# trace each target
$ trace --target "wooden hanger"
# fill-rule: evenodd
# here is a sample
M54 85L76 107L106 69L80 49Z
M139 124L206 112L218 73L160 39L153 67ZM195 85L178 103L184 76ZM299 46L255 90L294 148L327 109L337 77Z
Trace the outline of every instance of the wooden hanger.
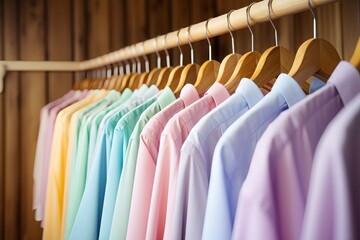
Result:
M183 65L183 53L180 46L179 41L179 34L181 30L180 28L177 33L177 45L179 49L180 53L180 65L173 68L169 75L168 80L166 84L166 87L168 87L174 92L179 84L180 79L182 72L183 71L185 67Z
M300 84L304 83L309 77L314 76L326 82L332 73L335 68L341 60L340 57L335 48L331 43L323 39L316 37L316 18L311 5L310 0L308 0L309 7L314 19L314 38L308 40L301 45L296 54L294 62L289 72L290 77L291 76Z
M357 44L351 59L350 62L360 73L360 38L359 36L357 43Z
M179 83L175 89L174 93L177 97L179 96L182 89L186 84L195 84L198 74L200 67L198 64L194 63L194 51L191 42L191 38L190 34L191 24L187 29L186 31L187 35L187 40L190 47L190 49L191 63L186 65L182 71L180 76Z
M243 55L237 63L233 72L230 78L225 85L225 87L231 94L235 92L242 78L250 78L253 74L255 70L261 56L261 54L252 48L252 50L252 51L247 53ZM251 29L250 25L247 20L247 22L248 28L251 34L251 39L253 40L254 39L252 30ZM252 43L252 47L255 46Z
M201 95L207 90L208 90L215 81L218 75L220 64L217 60L212 60L211 51L211 43L208 37L208 22L212 19L208 19L205 24L205 32L206 36L209 46L209 60L202 64L199 70L199 72L195 83L194 86L200 95Z
M155 49L156 49L155 52L157 56L157 68L154 69L150 71L149 75L147 79L146 84L148 86L154 85L156 84L159 77L160 73L162 69L161 68L161 58L159 53L157 49L157 38L154 39Z
M236 53L235 52L235 48L234 39L233 35L231 31L230 22L229 20L231 13L235 10L231 10L227 15L227 25L229 33L231 37L232 47L232 53L226 56L223 60L220 65L218 76L217 75L216 81L224 85L226 84L232 75L237 64L241 57L241 55Z
M272 21L271 16L270 7L271 9L271 0L268 0L268 13L270 22L274 28L275 34L275 42L276 46L268 49L264 52L261 56L254 72L250 79L252 79L259 87L263 87L267 84L272 80L282 73L287 73L290 69L293 62L294 57L292 53L287 49L283 47L278 46L277 33L275 26ZM247 16L247 20L249 16L252 4L251 4L246 8ZM254 43L253 36L252 34L252 48ZM247 21L249 26L250 26L248 19Z
M164 89L169 79L169 76L173 68L173 67L170 66L170 57L168 52L166 48L166 40L167 34L165 34L163 42L164 46L164 50L166 54L166 59L167 67L162 69L159 75L158 79L156 83L156 85L158 88L159 89Z

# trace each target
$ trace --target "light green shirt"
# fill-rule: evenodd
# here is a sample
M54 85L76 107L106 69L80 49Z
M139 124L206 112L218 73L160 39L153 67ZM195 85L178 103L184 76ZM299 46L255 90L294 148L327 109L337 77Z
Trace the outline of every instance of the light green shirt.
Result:
M114 215L111 228L110 239L126 239L127 229L129 217L130 208L132 196L133 185L136 167L138 151L140 143L140 135L142 130L150 119L152 117L171 103L176 100L174 95L170 88L166 87L156 101L143 112L139 118L130 137L129 144L127 148L124 160L124 165L122 175L120 181L115 207Z
M76 116L77 117L76 121L77 121L76 125L75 135L78 134L77 141L77 146L76 151L72 151L72 157L70 162L70 166L68 178L69 178L67 183L68 185L67 191L68 191L67 197L65 229L65 239L69 239L69 238L78 209L85 186L86 176L87 171L86 168L89 138L90 125L86 123L87 118L91 117L91 113L98 110L100 108L104 108L108 106L120 98L120 93L116 91L110 91L105 97L94 103L80 110Z

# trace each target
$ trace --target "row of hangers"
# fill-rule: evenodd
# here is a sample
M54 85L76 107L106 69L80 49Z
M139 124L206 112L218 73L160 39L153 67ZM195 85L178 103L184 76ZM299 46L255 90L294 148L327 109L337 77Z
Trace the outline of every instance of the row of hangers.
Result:
M208 36L208 24L210 19L206 21L204 29L209 48L209 59L200 66L194 62L194 51L191 43L190 26L186 30L188 43L191 51L191 63L183 67L183 54L179 42L179 33L181 29L177 32L177 44L180 51L180 65L175 67L171 67L169 53L165 47L167 67L161 68L161 59L158 51L156 51L157 59L157 67L149 72L149 62L145 54L144 56L146 72L141 72L141 63L139 58L132 59L132 72L130 72L130 63L126 61L125 72L122 64L121 66L115 65L112 78L111 75L111 68L105 68L106 77L98 77L94 80L87 77L83 80L76 83L74 89L115 89L121 92L126 88L134 89L139 88L143 83L149 86L154 84L160 89L170 87L177 97L185 84L189 83L194 85L200 95L204 93L215 82L222 83L231 94L235 91L242 78L249 78L261 88L270 90L276 78L282 73L286 73L295 79L303 88L307 92L309 87L306 80L314 76L323 81L326 82L335 68L341 60L337 51L333 45L325 39L317 38L316 25L316 18L310 0L308 0L309 8L313 17L314 31L314 37L304 42L299 48L295 56L288 49L278 45L277 30L272 20L271 13L271 0L268 0L268 16L275 33L275 46L269 48L262 54L254 50L254 36L249 21L251 4L247 7L246 12L247 25L251 35L251 51L243 55L235 53L234 39L229 21L232 10L227 15L227 23L228 31L231 37L232 45L232 53L226 56L221 63L212 59L211 43ZM360 71L360 37L357 46L350 62ZM155 48L157 50L157 39L154 40ZM164 46L166 46L166 34L164 40ZM135 51L134 46L131 50Z

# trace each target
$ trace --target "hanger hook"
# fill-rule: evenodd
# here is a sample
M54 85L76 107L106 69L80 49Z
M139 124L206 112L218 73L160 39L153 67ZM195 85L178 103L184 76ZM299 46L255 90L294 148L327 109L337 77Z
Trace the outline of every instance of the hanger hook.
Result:
M206 22L205 25L205 29L204 27L205 31L205 35L208 42L209 54L209 60L212 60L212 50L211 43L208 36L208 25L209 21L213 18L209 18Z
M247 25L249 30L251 34L251 41L252 51L254 51L254 35L249 22L250 9L253 4L255 4L255 2L254 2L249 5L248 6L246 9L246 15Z
M313 33L315 39L317 36L317 30L316 21L316 17L311 4L311 0L308 0L308 5L310 10L313 17Z
M191 24L187 29L186 34L187 32L187 37L188 43L190 47L191 51L191 64L195 63L194 62L194 52L193 47L191 43L191 39L190 30L192 26Z
M157 57L157 68L161 68L161 59L160 55L158 51L157 44L157 38L159 37L157 37L153 40L155 40L154 42L155 46L155 50Z
M278 37L277 30L272 20L271 13L271 8L272 0L269 0L268 3L268 12L269 20L274 30L275 34L275 46L278 46Z
M132 53L135 57L136 62L137 66L137 73L139 73L140 75L141 71L141 62L139 58L136 54L136 49L135 45L132 45Z
M166 60L167 66L169 69L170 65L170 57L168 51L166 47L166 45L167 41L166 43L167 34L165 34L163 42L164 42L164 50L166 54Z
M136 71L136 64L135 57L130 55L132 55L132 45L129 49L128 47L128 51L131 53L129 54L131 57L130 56L130 60L132 64L132 71L130 72L135 73Z
M234 38L231 30L230 17L231 13L235 10L231 10L231 11L227 13L227 19L226 17L227 26L229 33L231 37L232 48L232 52L234 55L235 51L235 47Z
M145 61L145 71L148 72L149 72L149 62L148 58L145 53L145 44L143 41L142 44L143 57Z
M176 41L177 39L177 45L179 49L180 53L180 66L183 66L183 54L182 50L180 46L179 39L179 34L181 30L180 28L177 32L177 36Z

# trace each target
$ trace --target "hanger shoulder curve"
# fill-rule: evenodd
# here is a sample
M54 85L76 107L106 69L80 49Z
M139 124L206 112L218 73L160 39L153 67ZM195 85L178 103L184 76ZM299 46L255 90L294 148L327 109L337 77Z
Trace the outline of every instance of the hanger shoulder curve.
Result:
M181 74L180 78L179 83L176 88L174 92L174 93L177 97L180 93L184 85L185 86L187 84L195 84L199 72L200 66L197 64L189 64L185 66Z
M168 87L174 92L180 81L181 74L185 67L183 66L177 66L171 70L168 80L166 84L166 87Z
M238 62L241 58L242 57L240 54L234 53L226 56L221 63L219 68L219 72L217 78L216 77L216 82L218 82L224 85L225 85L232 75L236 66Z
M125 89L128 84L129 81L132 76L136 74L133 73L131 74L124 75L121 81L121 84L119 88L116 89L120 92L121 92Z
M146 82L146 85L149 86L156 84L158 77L162 69L156 68L152 70L151 70L149 74L148 78Z
M254 73L250 78L260 87L264 86L267 83L282 73L288 73L291 67L294 60L294 57L290 50L280 46L276 46L268 49L260 56L259 62L256 68Z
M243 55L237 63L233 72L233 73L230 78L225 85L226 89L231 93L234 93L242 78L250 78L253 74L260 59L261 55L259 52L255 51L253 52L249 52Z
M359 36L354 52L350 61L350 62L360 73L360 38Z
M174 67L165 67L167 68L163 68L160 72L158 78L156 82L156 86L160 89L164 89L169 78L169 76L173 68Z
M309 77L314 76L326 82L332 73L335 68L341 60L339 55L336 50L331 43L323 39L319 38L314 38L308 40L302 44L299 48L295 57L294 63L289 72L289 75L295 79L300 84L307 80Z
M215 81L219 72L220 64L218 61L213 60L209 60L207 61L201 65L196 81L194 85L199 94L201 94L208 90Z

